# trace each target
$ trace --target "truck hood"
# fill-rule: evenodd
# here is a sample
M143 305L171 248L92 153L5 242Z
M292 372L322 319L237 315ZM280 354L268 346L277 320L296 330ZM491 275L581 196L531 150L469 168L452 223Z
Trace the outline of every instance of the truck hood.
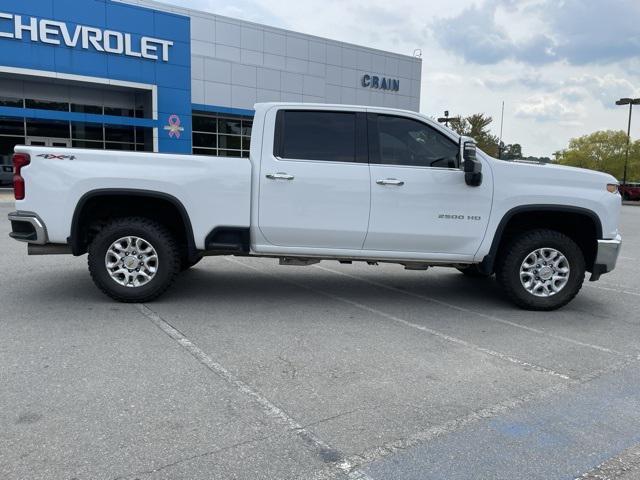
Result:
M490 157L491 161L491 167L498 170L508 171L513 177L522 178L523 182L528 178L534 178L538 180L544 177L551 184L563 183L567 185L574 185L577 183L597 185L600 188L609 183L618 183L617 179L610 174L582 168L560 165L549 163L527 163L515 161L510 161L500 160Z

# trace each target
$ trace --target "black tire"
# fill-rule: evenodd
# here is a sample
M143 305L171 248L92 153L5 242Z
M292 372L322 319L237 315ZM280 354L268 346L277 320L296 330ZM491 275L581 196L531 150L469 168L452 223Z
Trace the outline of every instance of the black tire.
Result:
M95 236L88 249L88 263L91 276L97 287L107 295L115 300L127 303L137 303L148 302L157 298L169 288L175 279L180 269L180 253L175 240L167 228L156 222L145 218L137 217L130 217L113 220L105 225ZM128 287L120 284L112 278L105 263L107 252L111 245L119 239L127 236L136 236L143 239L157 251L157 271L150 281L143 285L135 287Z
M585 275L585 261L583 253L579 246L570 238L559 232L551 230L534 230L524 233L512 239L505 247L498 262L496 272L497 279L510 300L523 309L539 311L549 311L557 309L569 303L581 289ZM551 248L556 250L566 257L570 268L568 280L564 287L558 292L550 296L544 297L537 296L527 290L520 279L520 269L527 256L532 252L541 248Z
M475 265L471 265L463 267L457 267L457 270L462 273L466 276L472 278L487 278L492 275L480 271L478 265L473 264Z
M198 256L196 260L190 261L186 256L181 259L181 264L180 271L182 272L187 270L198 264L203 258L202 256Z

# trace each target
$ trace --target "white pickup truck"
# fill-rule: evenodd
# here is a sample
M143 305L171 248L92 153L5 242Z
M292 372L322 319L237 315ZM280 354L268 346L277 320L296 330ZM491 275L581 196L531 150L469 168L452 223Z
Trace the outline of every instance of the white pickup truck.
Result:
M548 311L565 305L579 292L587 270L593 280L614 269L621 244L618 225L621 202L616 179L606 174L574 168L501 161L476 150L474 143L416 112L356 106L271 103L256 105L249 159L17 146L14 154L16 212L9 214L14 239L27 242L29 254L68 253L78 256L88 253L89 270L96 285L110 297L123 302L148 302L164 292L179 273L208 255L276 257L284 265L309 265L324 260L398 263L409 269L425 269L431 266L453 267L470 276L489 277L494 273L510 299L523 308Z

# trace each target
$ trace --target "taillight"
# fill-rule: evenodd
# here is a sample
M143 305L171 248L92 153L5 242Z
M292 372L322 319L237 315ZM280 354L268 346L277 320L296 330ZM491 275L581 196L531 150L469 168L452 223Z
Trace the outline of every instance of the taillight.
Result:
M30 158L29 154L21 153L15 153L13 156L14 174L13 179L14 195L16 200L23 200L25 197L25 184L24 179L21 175L21 169L25 166L30 165Z

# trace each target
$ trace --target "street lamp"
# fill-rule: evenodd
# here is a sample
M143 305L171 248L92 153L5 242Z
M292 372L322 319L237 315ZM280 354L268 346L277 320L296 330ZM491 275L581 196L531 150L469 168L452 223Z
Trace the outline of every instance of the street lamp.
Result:
M623 98L615 102L619 106L625 105L629 105L629 111L628 130L626 152L623 180L623 185L626 185L627 179L627 173L629 153L630 143L630 135L631 125L632 111L633 105L640 105L640 98L634 98L636 99L628 98Z

